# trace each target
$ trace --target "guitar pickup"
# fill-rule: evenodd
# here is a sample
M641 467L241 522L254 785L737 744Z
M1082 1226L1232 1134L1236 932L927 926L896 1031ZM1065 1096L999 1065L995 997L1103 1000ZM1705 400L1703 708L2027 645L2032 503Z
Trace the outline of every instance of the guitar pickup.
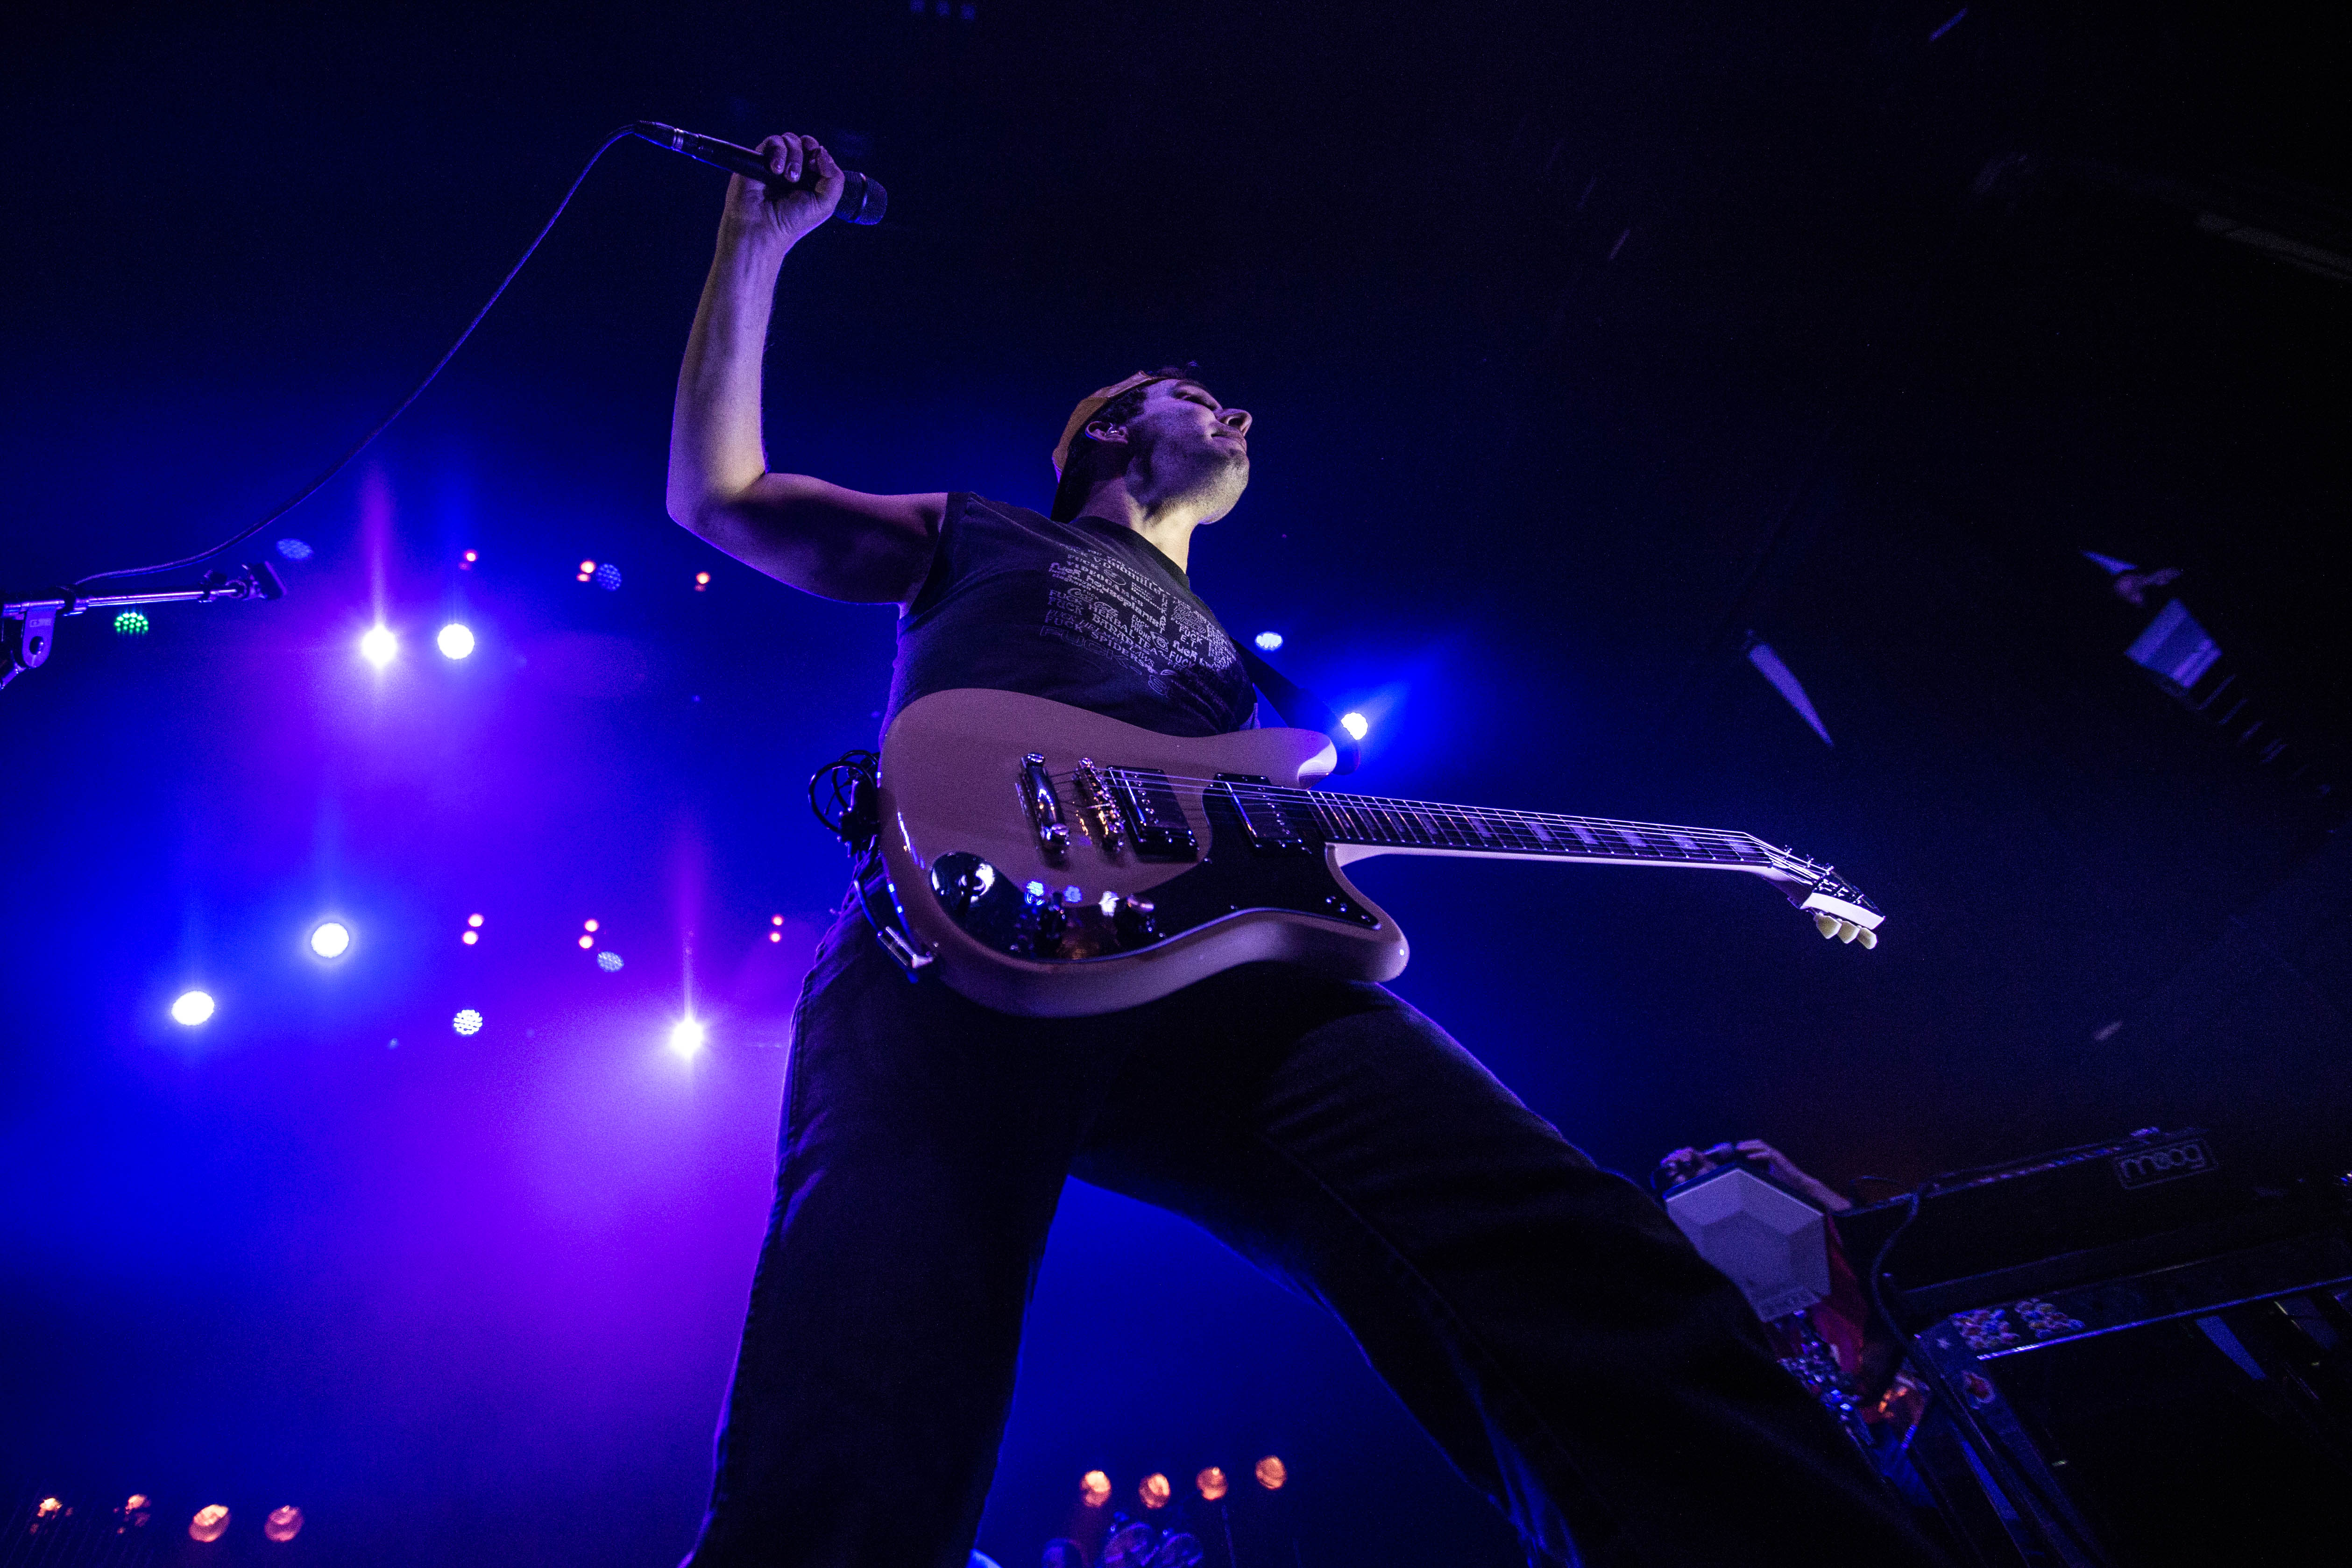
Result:
M1275 793L1269 777L1223 773L1215 776L1241 819L1244 833L1253 852L1265 855L1308 855L1316 852L1317 845L1297 830Z
M1112 767L1108 771L1129 840L1139 858L1150 860L1191 860L1198 858L1198 842L1165 772Z

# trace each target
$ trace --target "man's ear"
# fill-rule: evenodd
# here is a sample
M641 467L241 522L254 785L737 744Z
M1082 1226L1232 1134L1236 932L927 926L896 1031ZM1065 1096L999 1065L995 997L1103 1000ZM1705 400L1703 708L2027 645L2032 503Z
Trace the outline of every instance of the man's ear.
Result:
M1128 443L1128 431L1126 426L1097 420L1088 422L1083 428L1083 434L1098 443L1125 447Z

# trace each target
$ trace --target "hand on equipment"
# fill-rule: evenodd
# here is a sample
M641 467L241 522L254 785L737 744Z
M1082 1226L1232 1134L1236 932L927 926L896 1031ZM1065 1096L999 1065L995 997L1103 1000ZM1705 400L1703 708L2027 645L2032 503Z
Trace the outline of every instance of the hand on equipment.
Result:
M762 139L756 149L777 178L765 184L736 174L730 180L726 197L723 226L742 237L778 242L788 247L832 216L845 191L845 175L832 156L814 136L784 133Z

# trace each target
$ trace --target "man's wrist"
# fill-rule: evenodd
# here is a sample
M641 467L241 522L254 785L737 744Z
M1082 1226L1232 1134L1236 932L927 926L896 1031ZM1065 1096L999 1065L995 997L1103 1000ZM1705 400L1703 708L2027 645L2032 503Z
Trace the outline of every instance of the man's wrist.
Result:
M796 241L768 233L762 234L728 226L721 229L717 247L717 260L719 267L754 281L773 277Z

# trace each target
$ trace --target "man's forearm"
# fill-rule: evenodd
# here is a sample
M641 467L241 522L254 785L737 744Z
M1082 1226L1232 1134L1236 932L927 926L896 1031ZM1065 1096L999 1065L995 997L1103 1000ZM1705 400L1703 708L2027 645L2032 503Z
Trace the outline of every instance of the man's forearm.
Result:
M766 469L761 430L761 366L777 274L788 247L751 241L723 232L700 300L682 364L674 408L667 486L667 508L674 520L698 533L723 523L723 510L751 489Z

